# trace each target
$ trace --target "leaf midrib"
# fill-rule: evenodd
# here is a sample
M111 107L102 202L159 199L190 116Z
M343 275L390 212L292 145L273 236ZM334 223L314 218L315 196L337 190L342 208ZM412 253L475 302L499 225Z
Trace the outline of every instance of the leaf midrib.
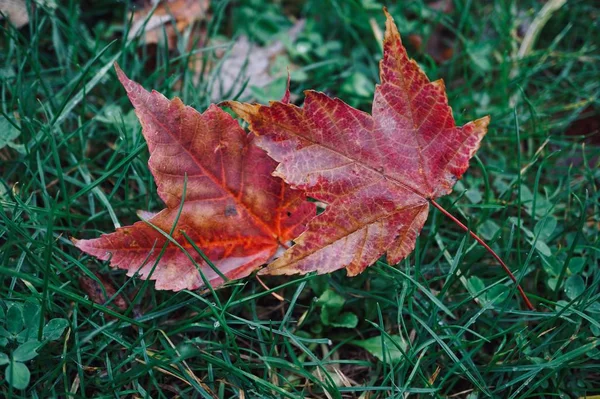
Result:
M279 124L277 121L272 124L287 131L292 135L298 137L307 141L314 145L322 146L323 147L338 155L347 159L352 163L359 165L383 177L384 179L392 181L398 185L425 199L429 198L411 187L397 179L385 174L374 168L341 152L330 146L328 146L323 143L313 140L298 133L284 125ZM301 110L303 117L305 112L302 108L292 105L292 107ZM366 113L370 118L374 118L371 114ZM356 111L365 113L362 111L357 110Z

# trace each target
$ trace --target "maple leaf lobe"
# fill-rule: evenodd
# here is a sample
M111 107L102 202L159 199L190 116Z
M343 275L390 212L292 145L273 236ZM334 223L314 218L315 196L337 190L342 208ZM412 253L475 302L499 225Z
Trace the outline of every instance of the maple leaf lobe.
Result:
M450 193L454 184L467 169L469 160L477 150L490 122L488 117L456 127L442 81L430 82L416 62L408 57L392 17L385 11L387 17L383 57L380 63L380 84L376 87L371 114L357 110L342 101L314 91L307 91L303 108L281 102L272 102L267 106L244 104L233 102L226 103L249 124L250 130L258 136L257 144L279 163L274 173L294 187L305 191L311 197L329 204L327 210L309 222L307 229L283 255L260 272L267 274L292 274L313 271L325 273L345 267L350 275L357 275L386 252L389 263L397 263L411 252L428 215L429 200Z
M142 211L138 214L144 220L91 240L72 240L81 250L102 260L110 260L111 265L127 270L130 276L138 272L143 277L155 279L157 289L196 289L203 285L196 264L214 287L224 281L204 260L191 244L195 244L228 279L244 277L269 260L283 243L288 242L303 230L307 219L314 215L314 204L306 202L303 194L289 189L283 181L272 176L275 164L230 115L212 104L203 114L183 104L179 98L169 100L157 91L148 92L142 86L131 80L115 65L118 77L126 90L142 126L142 132L147 141L150 154L149 166L157 185L157 192L168 208L156 213Z

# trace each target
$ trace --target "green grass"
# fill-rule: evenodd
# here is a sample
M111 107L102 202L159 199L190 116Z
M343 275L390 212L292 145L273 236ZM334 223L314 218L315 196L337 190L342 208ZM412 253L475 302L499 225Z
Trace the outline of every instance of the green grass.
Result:
M99 0L92 2L63 1L56 9L38 6L29 26L17 30L4 23L0 33L2 135L9 131L20 136L0 152L0 316L15 304L40 304L40 321L64 317L70 324L58 341L47 342L27 364L32 380L25 390L14 389L0 379L0 397L318 397L327 398L448 397L579 397L600 393L600 154L597 126L600 88L599 7L592 2L570 1L551 16L530 52L519 58L520 33L542 9L538 1L454 2L454 11L444 15L417 0L389 6L410 51L432 79L444 78L458 124L490 113L493 124L465 177L441 204L484 238L509 265L537 307L537 312L525 311L513 285L490 255L436 210L432 210L415 252L399 265L388 265L384 258L357 278L347 278L344 271L330 275L264 279L271 289L267 291L252 277L215 292L164 292L80 253L70 242L70 236L89 238L136 221L135 210L162 208L147 164L147 149L131 107L111 67L116 60L131 78L204 111L210 102L210 89L219 79L215 73L194 81L187 51L151 51L137 40L124 41L128 24L126 6L118 1ZM288 43L286 63L294 63L292 92L310 88L326 91L362 109L369 110L381 49L369 19L383 30L382 2L376 0L283 2L241 1L234 3L212 0L212 19L204 23L210 35L228 38L244 33L261 45L283 33L291 24L290 15L306 18L306 28L295 43ZM440 65L408 43L408 34L418 34L426 40L440 24L455 36L453 57ZM79 278L97 272L113 283L128 303L124 310L88 299ZM210 47L192 55L215 61L217 49ZM372 337L370 352L355 343ZM10 353L17 346L11 339L0 352ZM281 294L286 300L280 303L271 293ZM354 328L335 326L357 322Z

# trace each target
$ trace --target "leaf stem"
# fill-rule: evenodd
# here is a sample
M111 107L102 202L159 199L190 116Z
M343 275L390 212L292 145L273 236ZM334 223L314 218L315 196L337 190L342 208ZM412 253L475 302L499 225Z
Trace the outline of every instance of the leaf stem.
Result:
M260 284L266 291L270 291L270 289L262 280L258 275L255 275L256 280L260 283ZM278 301L283 302L285 301L285 298L275 292L271 292L271 295L277 299Z
M480 244L497 260L513 282L517 285L517 288L526 305L529 309L534 311L535 309L522 288L513 274L508 267L501 258L497 255L495 251L490 247L478 236L473 232L466 226L455 217L438 204L434 199L430 199L432 205L442 212L446 216L452 220L455 224L468 233Z

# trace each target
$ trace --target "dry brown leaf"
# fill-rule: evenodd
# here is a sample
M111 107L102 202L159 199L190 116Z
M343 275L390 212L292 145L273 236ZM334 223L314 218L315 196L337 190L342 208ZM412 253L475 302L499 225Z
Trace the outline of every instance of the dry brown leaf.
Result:
M131 29L128 35L128 39L132 39L138 35L143 35L146 44L158 44L166 42L169 48L173 48L176 46L178 34L182 33L185 29L194 23L202 20L206 18L210 2L209 0L168 0L158 1L154 0L148 3L141 9L133 13L133 20Z

